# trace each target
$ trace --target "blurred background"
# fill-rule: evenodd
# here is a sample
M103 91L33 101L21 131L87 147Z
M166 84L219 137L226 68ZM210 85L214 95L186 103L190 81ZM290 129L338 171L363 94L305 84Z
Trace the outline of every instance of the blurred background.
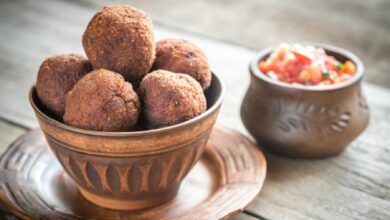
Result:
M99 0L0 0L0 116L4 119L10 118L29 127L36 123L28 103L27 96L28 90L35 79L40 63L46 58L56 53L82 52L81 36L92 15L104 5L130 4L145 10L153 19L156 31L156 40L167 37L184 37L197 43L206 53L214 70L224 75L227 83L240 83L242 88L237 89L237 100L227 100L227 105L235 106L237 114L240 100L249 80L247 66L255 51L284 42L317 42L330 44L347 49L357 54L364 62L366 69L366 81L382 86L390 88L390 25L390 0L326 0L294 0L284 1L262 0L199 0L195 1L175 0L142 0L137 1ZM233 47L239 50L245 50L246 57L234 57L238 54L227 54L218 51L222 44L224 48ZM235 58L241 60L239 64L230 65ZM239 81L232 80L233 74Z
M366 65L367 80L390 88L390 77L387 73L390 68L390 1L386 0L326 0L289 0L285 1L263 0L200 0L194 1L172 0L149 0L147 1L110 1L110 4L128 3L143 9L151 16L157 26L161 25L222 40L257 50L284 42L316 42L332 44L350 50L358 55ZM105 5L108 1L98 0L84 0L79 3L98 5Z
M263 0L200 0L194 1L172 0L160 0L158 1L121 1L131 3L147 11L158 25L165 25L190 32L240 45L257 50L284 42L315 42L326 43L348 49L357 54L362 59L366 66L367 73L366 80L390 88L390 77L388 73L390 68L390 1L386 0L325 0L289 0L285 1Z

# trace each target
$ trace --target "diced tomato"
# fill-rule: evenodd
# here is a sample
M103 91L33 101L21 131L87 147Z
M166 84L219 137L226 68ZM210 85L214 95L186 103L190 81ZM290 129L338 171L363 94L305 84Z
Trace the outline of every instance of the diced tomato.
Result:
M309 64L312 60L311 61L310 57L305 56L305 55L294 51L293 54L294 52L294 54L297 58L298 62L305 63Z
M329 58L325 60L325 66L328 70L329 71L336 71L338 68L338 61L337 61L332 57L333 58Z
M322 79L322 73L320 68L318 67L313 67L309 69L310 73L310 79L311 83L315 85L319 83Z
M299 62L306 63L311 63L314 58L312 54L311 54L307 51L301 46L296 46L292 51L293 53L296 57Z
M286 54L290 49L288 45L284 45L282 44L279 48L277 52L277 56L276 57L277 60L281 61L285 58Z
M279 62L273 62L271 63L270 63L268 67L268 71L274 71L276 73L281 73L282 69L279 67L281 66Z
M297 68L295 63L292 61L288 62L284 65L284 67L283 72L291 78L292 80L296 80L299 76L299 68Z
M259 64L259 67L260 71L266 74L269 70L269 68L267 62L263 61L262 60Z
M324 49L318 47L297 45L291 46L283 43L277 50L270 54L266 61L259 62L259 69L264 73L268 75L273 79L293 84L316 85L320 84L325 85L333 84L339 82L349 79L355 72L356 68L353 62L347 61L343 64L338 61L333 57L327 55Z
M341 73L346 73L350 75L353 75L355 73L356 69L355 65L352 63L354 62L352 62L348 60L348 61L345 62L342 69L341 68Z
M310 77L310 71L308 70L303 70L300 72L299 79L301 82L305 82L309 81Z

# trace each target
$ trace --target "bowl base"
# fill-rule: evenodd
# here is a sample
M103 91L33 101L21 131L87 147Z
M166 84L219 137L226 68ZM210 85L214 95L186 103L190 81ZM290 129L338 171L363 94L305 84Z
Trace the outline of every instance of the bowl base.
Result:
M110 209L126 211L143 209L157 206L169 201L176 196L178 189L167 193L160 197L156 198L142 199L137 200L131 199L133 200L117 199L109 198L93 194L78 186L80 192L83 197L92 203L99 206Z

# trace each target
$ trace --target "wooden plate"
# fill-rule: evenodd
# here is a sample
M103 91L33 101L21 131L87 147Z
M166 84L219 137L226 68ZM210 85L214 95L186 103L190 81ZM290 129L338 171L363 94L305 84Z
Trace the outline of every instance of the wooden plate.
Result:
M235 131L223 127L217 126L213 131L203 156L184 180L177 196L171 201L158 207L136 211L116 211L99 207L89 202L81 196L75 184L64 171L48 147L40 129L30 131L13 143L1 158L0 163L0 201L16 215L24 219L133 219L222 219L227 218L243 210L259 193L266 175L266 162L263 155L252 141Z

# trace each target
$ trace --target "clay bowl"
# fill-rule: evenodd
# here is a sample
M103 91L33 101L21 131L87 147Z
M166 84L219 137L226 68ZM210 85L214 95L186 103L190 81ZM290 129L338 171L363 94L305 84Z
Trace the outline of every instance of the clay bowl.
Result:
M201 156L218 114L224 94L224 88L220 79L217 75L213 74L211 87L205 91L208 104L208 108L206 112L190 120L173 126L152 130L125 132L105 132L85 130L72 127L60 122L49 115L39 102L34 85L30 90L29 99L42 130L51 149L67 173L77 184L82 195L91 202L103 207L120 210L134 210L156 206L173 198L176 194L183 179Z
M361 84L363 76L363 65L359 58L350 52L336 47L318 44L311 44L325 48L328 55L334 56L339 61L351 60L356 66L356 74L349 80L333 85L319 87L315 86L297 86L273 80L262 73L258 68L258 63L262 60L266 59L275 48L270 48L262 51L256 55L249 65L251 77L251 82L241 106L241 118L248 131L252 134L262 146L269 150L286 156L304 158L317 158L335 155L344 150L367 126L369 119L369 110L361 89Z

